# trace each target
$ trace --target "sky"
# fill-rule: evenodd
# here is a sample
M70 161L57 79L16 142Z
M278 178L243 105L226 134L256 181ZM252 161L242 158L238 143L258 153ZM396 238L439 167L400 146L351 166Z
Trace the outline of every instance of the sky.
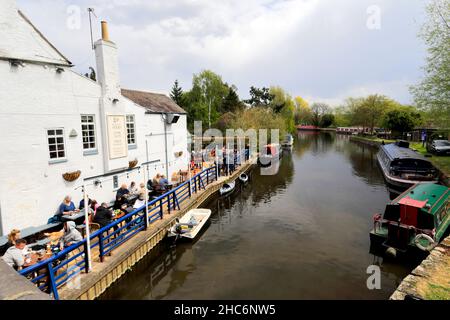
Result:
M420 81L427 50L417 35L425 18L424 9L429 0L150 0L17 0L18 6L44 34L75 65L74 70L83 74L96 63L90 40L88 7L94 8L93 27L94 41L100 38L100 20L108 20L110 37L118 46L121 83L123 88L169 93L176 78L185 90L191 89L192 75L208 69L220 74L224 81L237 87L240 98L248 98L250 86L281 86L293 96L302 96L310 102L324 102L336 107L348 97L358 97L376 93L386 95L404 104L413 103L408 87Z

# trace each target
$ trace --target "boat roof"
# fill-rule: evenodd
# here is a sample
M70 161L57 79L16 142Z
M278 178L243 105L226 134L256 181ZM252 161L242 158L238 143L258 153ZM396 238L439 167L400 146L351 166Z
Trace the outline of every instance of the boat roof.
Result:
M393 143L394 144L382 145L381 147L385 152L392 160L397 159L416 159L424 161L429 162L429 160L420 154L413 150L409 148L400 147Z
M441 185L433 184L419 184L409 189L398 198L394 202L405 205L417 207L421 209L430 214L435 215L439 210L442 206L446 204L450 196L450 188Z

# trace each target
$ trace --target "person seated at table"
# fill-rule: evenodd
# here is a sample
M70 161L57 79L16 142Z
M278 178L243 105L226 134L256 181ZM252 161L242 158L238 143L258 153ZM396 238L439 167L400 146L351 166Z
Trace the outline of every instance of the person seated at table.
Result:
M113 206L113 209L116 210L121 209L124 204L128 204L128 200L123 196L117 196Z
M118 189L116 194L116 198L120 196L121 197L127 197L130 193L130 191L128 189L126 184L122 184L120 188Z
M58 211L53 217L49 218L47 224L63 222L62 221L62 217L65 215L69 215L69 216L80 211L79 209L76 209L71 197L71 196L67 195L59 207Z
M91 203L89 207L91 209L89 210L91 214L95 215L96 211L99 207L100 206L96 200L94 198Z
M112 223L112 212L108 209L108 205L106 203L102 203L102 204L97 210L95 215L94 216L93 221L94 223L98 223L101 227L102 228Z
M141 192L143 193L140 193L133 206L133 209L138 209L144 206L145 206L145 191Z
M93 218L95 215L97 208L98 210L99 205L95 199L90 203L89 208L89 223L91 223L93 222ZM86 221L84 221L83 224L86 224Z
M152 181L153 185L154 186L159 185L160 179L161 179L161 175L158 173L153 179Z
M79 210L83 210L85 206L84 203L84 197L79 203ZM88 195L88 205L91 205L92 201L89 197Z
M169 184L169 182L165 176L166 175L161 175L161 179L159 181L160 188L163 190L167 190L167 188Z
M131 182L130 186L129 191L131 195L138 195L139 193L139 189L137 187L135 182L133 182L135 181Z
M17 270L21 270L23 266L25 263L25 257L23 253L24 249L26 248L27 242L26 240L22 239L16 239L15 242L14 246L10 247L2 258L5 263Z
M72 196L67 195L64 199L59 208L57 215L60 218L65 215L71 215L80 211L79 209L76 209L71 197Z
M84 240L81 234L76 228L76 224L72 221L69 221L64 223L64 233L62 239L64 246L68 247L74 243Z
M8 234L7 239L8 239L7 243L0 247L0 256L4 255L9 248L14 246L16 242L16 240L21 238L20 231L21 230L15 229L14 229Z

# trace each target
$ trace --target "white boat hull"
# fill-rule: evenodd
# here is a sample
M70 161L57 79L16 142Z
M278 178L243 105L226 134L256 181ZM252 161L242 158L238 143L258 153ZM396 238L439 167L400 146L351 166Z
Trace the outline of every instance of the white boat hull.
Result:
M230 193L234 190L236 181L232 181L234 182L226 183L225 183L219 191L220 195L225 195Z
M389 174L389 170L380 158L378 154L377 155L377 162L383 174L384 178L388 184L392 186L404 189L407 189L414 185L419 184L433 184L438 183L439 180L437 178L432 180L427 181L419 180L409 180L396 177L392 176Z
M249 179L248 175L246 174L242 174L239 176L239 180L243 183L247 183Z
M184 216L180 218L178 222L168 230L168 237L174 237L179 236L180 238L193 239L197 236L203 227L209 219L211 215L211 209L193 209L188 211ZM177 231L177 227L181 227L182 232ZM191 223L194 219L197 223L195 224Z

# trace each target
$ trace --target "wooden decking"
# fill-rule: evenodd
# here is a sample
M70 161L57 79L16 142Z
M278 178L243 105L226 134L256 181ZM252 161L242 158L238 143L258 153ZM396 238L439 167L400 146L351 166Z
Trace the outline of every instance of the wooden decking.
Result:
M180 210L173 211L169 215L166 211L162 220L158 220L151 224L147 230L140 232L121 246L115 249L110 256L105 257L104 262L100 262L98 250L92 252L93 259L93 263L91 272L87 274L83 273L59 289L60 299L69 300L91 300L98 297L112 284L124 274L135 264L151 251L167 235L167 229L175 223L175 218L179 217L191 209L196 208L201 205L217 192L224 183L236 179L241 173L249 170L254 164L250 161L240 167L230 177L221 177L216 181L207 186L205 190L200 191L182 203Z

